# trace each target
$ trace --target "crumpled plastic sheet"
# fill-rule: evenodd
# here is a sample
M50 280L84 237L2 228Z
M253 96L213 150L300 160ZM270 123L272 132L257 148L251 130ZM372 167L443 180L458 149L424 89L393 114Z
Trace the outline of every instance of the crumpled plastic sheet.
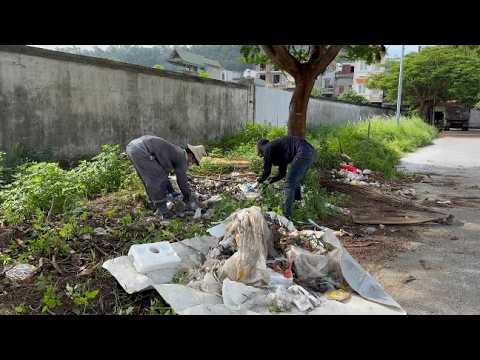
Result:
M187 309L201 305L217 305L222 304L222 297L214 294L211 294L196 290L184 285L176 284L156 284L154 287L163 299L172 306L176 313L180 314Z
M183 310L180 315L260 315L260 314L247 310L232 310L223 304L210 305L202 304L203 305L194 306Z
M24 281L29 279L34 275L37 270L38 269L34 266L29 264L18 264L5 272L6 277L11 280L16 281Z
M151 272L144 275L137 272L134 267L131 258L127 256L123 256L113 259L108 260L101 266L112 274L127 293L131 294L149 289L155 284L164 284L170 282L177 273L181 271L186 271L202 265L209 250L218 244L218 239L210 236L201 236L174 243L172 243L172 247L180 258L181 262L169 268Z
M325 232L324 240L337 248L335 254L337 262L340 264L341 272L345 280L351 288L364 298L381 304L393 307L398 309L402 309L400 305L389 295L385 291L381 285L360 266L356 260L352 257L342 245L332 230L328 229Z
M269 277L266 264L269 249L273 249L273 235L259 207L252 207L239 210L233 213L225 230L224 236L224 240L232 239L234 243L234 247L237 251L228 259L225 262L222 269L222 274L231 280L238 281L248 284L266 285L269 281Z
M297 275L305 280L317 277L325 277L328 273L338 283L342 276L351 288L364 298L384 305L403 310L399 304L389 295L384 291L383 287L356 262L342 245L332 229L324 228L325 235L323 236L323 240L336 248L325 255L312 253L306 250L296 247L292 247L293 251L298 253L296 265ZM286 228L292 233L299 233L292 222L283 216L272 212L267 212L266 215L269 219ZM232 217L228 217L225 221L214 228L209 229L210 234L215 233L216 236L220 238L226 234L227 224L231 222Z
M268 218L272 221L276 222L281 226L286 227L289 232L293 232L297 231L297 230L292 222L285 217L274 212L267 212L266 214Z
M309 254L311 262L297 266L296 270L304 269L305 273L311 272L321 274L339 272L355 292L349 299L343 302L332 300L319 293L312 294L298 285L283 285L255 287L227 278L221 280L207 272L201 281L192 281L188 286L176 284L168 284L180 269L190 270L203 264L210 249L214 249L225 234L230 235L233 228L227 226L234 217L231 217L209 232L219 236L211 236L199 237L172 244L182 261L180 266L170 272L163 270L155 274L141 275L135 271L127 256L107 261L104 265L128 293L139 291L154 287L161 296L179 315L242 315L271 314L272 304L286 304L278 315L347 315L369 315L373 314L384 315L402 315L406 312L385 292L379 283L361 268L342 246L332 230L326 229L322 240L330 244L334 249L327 253L320 251L313 253L297 247L297 253ZM269 213L270 221L276 221L294 232L299 233L290 221L283 217L274 213ZM256 214L256 210L251 210L250 215Z
M231 310L237 311L244 310L250 310L257 313L268 312L267 308L268 302L268 290L246 285L240 282L232 281L227 278L223 282L222 293L224 305Z
M343 302L328 299L324 296L320 296L314 300L309 300L313 296L300 287L295 285L291 287L293 291L280 287L275 289L267 288L263 289L250 286L237 282L225 278L222 288L223 295L219 296L195 290L183 285L172 284L156 285L156 289L165 301L180 315L312 315L405 315L403 310L385 306L367 300L353 293L349 300ZM270 305L274 304L278 306L275 300L286 301L286 306L279 312L271 312ZM299 311L300 307L306 311Z

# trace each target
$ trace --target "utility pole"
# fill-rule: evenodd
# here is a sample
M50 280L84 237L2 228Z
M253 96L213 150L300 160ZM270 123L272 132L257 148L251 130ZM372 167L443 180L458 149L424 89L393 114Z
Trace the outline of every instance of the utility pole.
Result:
M399 78L397 96L397 104L396 117L397 125L399 125L400 114L402 97L403 69L403 63L404 57L405 45L402 45L401 57L400 61L400 65Z

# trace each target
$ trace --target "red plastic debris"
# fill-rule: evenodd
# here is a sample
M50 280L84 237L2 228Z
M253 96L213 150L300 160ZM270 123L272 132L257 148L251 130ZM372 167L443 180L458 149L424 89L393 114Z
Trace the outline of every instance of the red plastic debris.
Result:
M359 169L352 165L348 164L346 165L341 165L341 169L342 169L349 172L359 174L362 172Z
M287 269L283 271L283 273L284 277L289 278L293 278L292 268L292 264L294 263L289 263L289 265Z

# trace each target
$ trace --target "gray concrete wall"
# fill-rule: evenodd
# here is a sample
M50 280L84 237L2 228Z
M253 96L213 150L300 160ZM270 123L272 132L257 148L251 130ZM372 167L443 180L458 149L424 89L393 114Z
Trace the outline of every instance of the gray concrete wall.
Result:
M101 144L118 143L124 145L133 138L145 134L156 134L181 145L188 142L196 144L217 139L241 129L248 117L248 87L210 79L206 79L107 60L69 54L22 46L0 45L0 150L7 151L17 144L22 144L29 148L51 151L57 159L69 159L97 153Z
M205 70L209 73L208 74L211 79L222 80L222 75L223 69L221 68L212 67L208 66Z
M367 119L374 116L379 116L394 115L394 110L371 106L357 105L340 101L311 98L309 102L307 117L307 126L317 126L323 124L341 124L349 121L354 122ZM256 87L255 118L255 122L279 126L288 124L289 107L292 92L268 88Z
M470 113L469 126L471 128L480 129L480 109L472 109Z
M356 122L377 116L390 116L395 114L395 111L388 109L365 105L357 105L334 100L310 99L307 118L307 122L309 126L315 126L329 124L334 125L349 122Z

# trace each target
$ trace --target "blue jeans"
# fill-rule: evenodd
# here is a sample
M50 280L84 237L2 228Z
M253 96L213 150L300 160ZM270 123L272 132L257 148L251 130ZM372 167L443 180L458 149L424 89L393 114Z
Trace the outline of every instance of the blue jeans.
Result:
M313 152L310 154L306 153L300 154L296 156L291 164L287 177L286 182L285 194L286 200L284 206L284 214L287 218L291 217L293 202L301 199L301 182L314 160L314 154Z

